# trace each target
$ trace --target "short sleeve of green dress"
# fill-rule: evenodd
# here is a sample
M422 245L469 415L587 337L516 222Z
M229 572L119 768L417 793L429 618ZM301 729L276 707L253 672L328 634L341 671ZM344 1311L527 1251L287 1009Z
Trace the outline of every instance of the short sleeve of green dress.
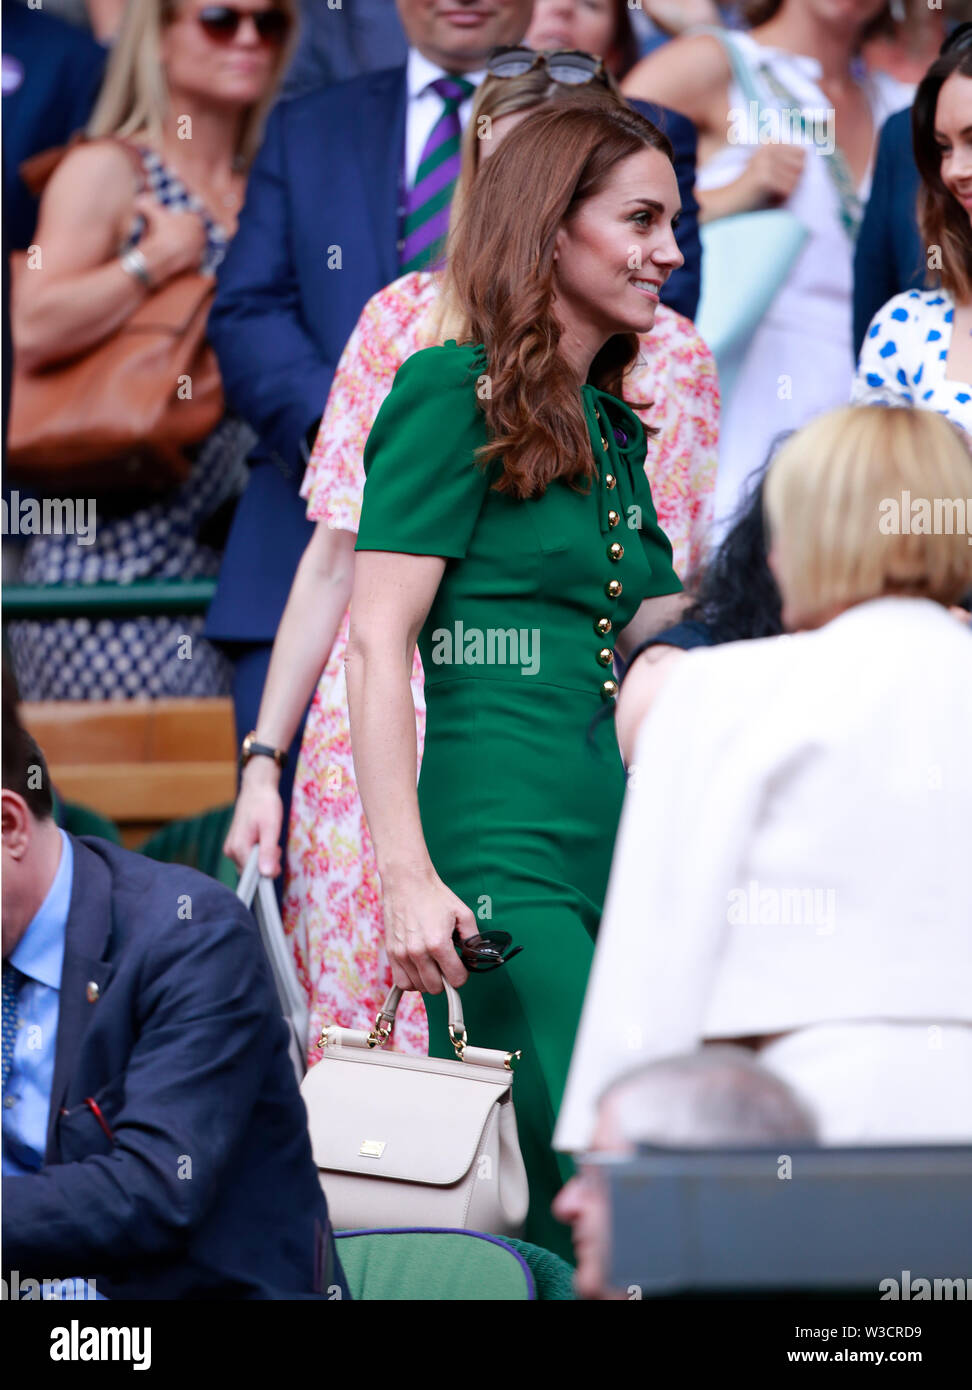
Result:
M485 419L478 403L477 382L486 365L480 348L452 343L422 350L407 359L396 374L392 390L383 403L368 438L364 452L365 486L356 548L459 559L464 557L493 475L474 462L474 452L486 442Z

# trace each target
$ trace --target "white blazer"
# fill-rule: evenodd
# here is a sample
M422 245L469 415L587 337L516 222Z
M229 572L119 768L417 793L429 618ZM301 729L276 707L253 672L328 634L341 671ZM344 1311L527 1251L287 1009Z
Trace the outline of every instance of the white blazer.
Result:
M693 1049L706 1038L780 1032L819 1022L874 1020L972 1023L972 633L939 605L924 599L886 598L856 606L817 631L693 651L675 671L639 732L594 961L554 1140L556 1149L579 1152L589 1145L598 1096L612 1080L639 1063Z

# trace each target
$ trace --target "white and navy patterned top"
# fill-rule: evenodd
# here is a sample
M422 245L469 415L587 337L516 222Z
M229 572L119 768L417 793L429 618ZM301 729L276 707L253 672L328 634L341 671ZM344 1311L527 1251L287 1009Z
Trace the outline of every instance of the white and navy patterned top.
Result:
M152 193L168 211L193 211L202 219L206 233L206 246L199 268L202 274L214 274L225 254L229 239L225 229L213 220L202 201L188 190L172 169L167 166L155 151L145 146L138 146L145 182L145 191ZM139 216L135 218L130 234L123 249L128 249L137 244L145 230L145 220Z
M939 412L972 434L972 385L945 377L954 321L954 300L944 289L906 291L891 298L874 317L862 347L852 393L854 403L901 401Z

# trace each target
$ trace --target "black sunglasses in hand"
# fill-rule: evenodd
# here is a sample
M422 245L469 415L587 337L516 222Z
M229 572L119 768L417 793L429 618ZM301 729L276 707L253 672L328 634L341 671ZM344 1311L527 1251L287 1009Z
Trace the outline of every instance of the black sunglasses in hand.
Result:
M472 973L483 973L498 968L510 960L522 950L522 946L512 947L512 938L509 933L502 931L488 931L463 940L456 929L453 933L453 941L464 966Z

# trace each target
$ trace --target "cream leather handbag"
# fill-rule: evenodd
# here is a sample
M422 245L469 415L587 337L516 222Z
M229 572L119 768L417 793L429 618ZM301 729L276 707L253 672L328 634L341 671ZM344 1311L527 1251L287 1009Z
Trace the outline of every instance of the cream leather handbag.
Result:
M321 1033L322 1059L309 1070L300 1087L308 1113L312 1150L335 1229L426 1227L466 1229L513 1237L522 1229L528 1206L528 1179L519 1146L512 1097L513 1067L521 1054L468 1046L458 993L446 983L450 1034L457 1060L413 1056L381 1050L391 1033L402 990L392 988L370 1033L330 1025Z

